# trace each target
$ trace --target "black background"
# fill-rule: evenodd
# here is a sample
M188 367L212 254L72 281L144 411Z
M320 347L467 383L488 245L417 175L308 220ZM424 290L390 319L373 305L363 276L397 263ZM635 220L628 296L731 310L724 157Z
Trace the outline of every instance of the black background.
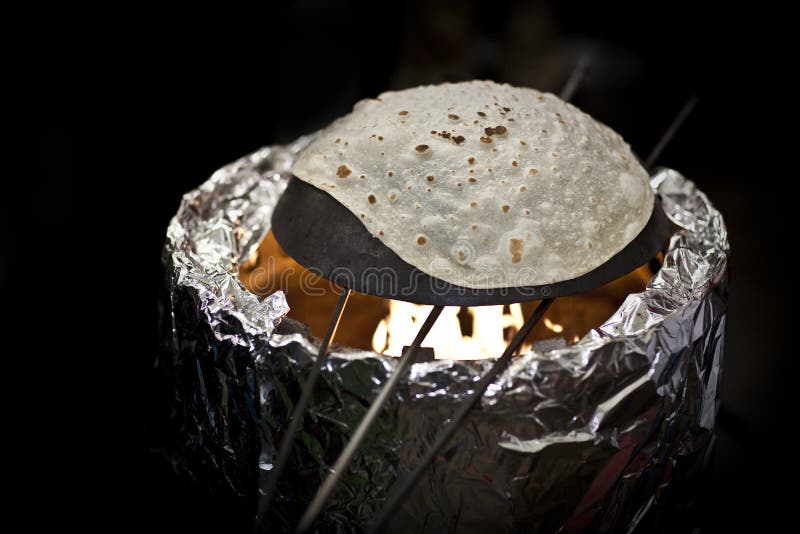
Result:
M797 365L790 349L793 290L791 197L784 183L792 178L791 124L783 81L777 14L762 6L713 8L678 2L644 10L642 3L496 2L413 2L382 5L351 2L297 2L288 7L222 13L195 6L191 11L51 12L26 14L4 20L2 144L6 150L0 276L15 323L5 332L23 341L24 350L13 349L14 374L25 395L12 394L11 415L19 424L20 448L34 453L19 487L43 513L40 519L101 525L110 531L221 526L224 516L206 509L202 524L192 519L188 491L171 476L165 463L153 452L154 414L161 408L152 377L160 251L169 219L176 211L182 193L200 184L217 168L264 145L289 141L347 112L355 101L392 88L481 77L557 92L580 56L589 58L589 71L573 102L620 133L644 156L691 94L700 95L700 104L659 161L696 181L727 218L733 251L728 344L711 503L705 528L776 526L790 516L797 470L790 438L795 421L793 390Z

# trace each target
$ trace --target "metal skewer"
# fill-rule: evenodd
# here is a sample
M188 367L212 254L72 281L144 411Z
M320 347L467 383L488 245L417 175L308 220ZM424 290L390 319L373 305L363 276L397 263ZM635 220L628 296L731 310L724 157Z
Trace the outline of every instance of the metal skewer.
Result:
M589 63L588 59L584 56L581 56L561 91L558 97L567 102L571 100L582 80Z
M254 526L254 531L258 531L259 526L264 514L268 509L273 497L279 481L288 463L288 459L292 449L294 440L299 429L315 386L328 355L328 349L335 335L352 290L346 289L340 297L331 318L328 329L319 349L316 360L305 382L301 396L291 414L289 425L281 441L274 469L269 473L265 487L260 494Z
M306 532L322 510L328 497L335 487L340 477L347 469L352 459L398 382L405 375L408 368L413 362L416 352L443 310L443 306L434 306L411 345L406 350L401 358L395 371L383 387L340 455L328 476L301 518L297 528L298 533Z
M512 355L522 343L553 302L553 299L544 299L528 318L509 344L501 356L475 386L472 394L465 401L461 403L458 410L447 425L437 436L433 444L429 447L412 472L395 485L387 500L379 512L375 520L368 528L368 532L373 533L378 531L398 508L411 489L415 487L417 483L435 457L448 442L473 407L483 395L488 387L501 372L507 367Z
M696 95L692 95L688 100L654 147L646 159L644 166L649 172L668 144L672 139L691 112L697 103L699 99Z

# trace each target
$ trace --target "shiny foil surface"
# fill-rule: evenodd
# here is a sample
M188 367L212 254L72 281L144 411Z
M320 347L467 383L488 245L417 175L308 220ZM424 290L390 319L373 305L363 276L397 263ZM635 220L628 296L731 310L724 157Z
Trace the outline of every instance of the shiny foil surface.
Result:
M622 532L681 529L702 492L705 466L713 446L715 418L719 408L725 328L729 247L723 218L695 185L673 170L662 169L650 181L670 219L681 228L672 238L662 268L642 293L632 294L607 322L574 345L541 342L531 353L521 356L497 379L388 525L388 532ZM250 257L269 229L272 210L287 182L292 160L312 138L306 137L290 145L264 148L217 171L208 181L186 195L168 230L163 257L165 284L162 305L162 347L157 370L170 381L170 430L161 449L173 466L212 494L233 495L254 513L259 487L270 474L278 445L320 340L310 337L304 325L285 317L289 307L281 291L263 299L250 293L239 283L238 267ZM323 532L358 532L380 508L399 473L409 472L491 361L436 361L413 365L329 501L315 528ZM291 461L262 527L269 532L290 531L396 363L390 357L334 345L291 455Z

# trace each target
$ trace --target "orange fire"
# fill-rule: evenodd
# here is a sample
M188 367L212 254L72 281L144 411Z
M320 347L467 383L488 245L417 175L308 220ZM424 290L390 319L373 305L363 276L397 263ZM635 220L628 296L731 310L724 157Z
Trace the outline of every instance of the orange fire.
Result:
M471 334L463 334L458 307L446 307L421 346L433 348L437 358L445 358L449 355L460 355L459 359L476 359L497 357L502 353L508 341L504 333L510 330L515 333L522 325L524 321L520 304L512 304L504 314L504 306L490 306L466 308L471 325ZM432 307L393 300L390 304L390 311L388 316L380 321L372 339L372 348L377 352L392 356L400 356L404 346L411 345L413 339Z
M421 346L433 348L437 359L477 359L498 357L539 302L466 308L446 307ZM331 289L331 283L318 278L310 284L315 289L314 294L309 294L309 273L282 250L270 232L261 244L256 254L240 271L240 278L245 287L256 294L267 295L278 289L285 291L291 310L289 316L309 326L312 336L323 337L339 295ZM401 355L403 347L410 344L432 307L354 293L345 311L336 336L335 343L395 356ZM604 286L580 294L556 299L540 323L536 325L520 349L523 354L530 349L534 341L561 336L567 343L575 343L588 332L604 323L622 303L628 294L643 290L652 273L646 265Z

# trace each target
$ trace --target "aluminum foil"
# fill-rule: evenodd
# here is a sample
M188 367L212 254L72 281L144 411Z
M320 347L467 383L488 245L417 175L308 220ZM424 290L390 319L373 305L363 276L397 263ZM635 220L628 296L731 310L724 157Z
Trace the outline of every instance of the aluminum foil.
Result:
M695 185L673 170L663 169L651 181L672 221L682 229L672 237L663 267L642 293L632 294L606 323L571 347L547 342L518 358L495 382L388 526L390 532L480 532L675 531L692 526L696 498L702 495L703 471L713 444L723 358L729 247L723 218ZM162 322L163 346L157 368L169 379L172 410L162 449L177 468L218 502L233 496L242 503L238 513L254 513L259 484L270 473L281 436L318 343L302 324L283 318L289 307L281 291L263 299L248 292L238 280L238 266L252 254L268 230L273 206L285 187L292 160L311 138L302 138L290 145L264 148L217 171L205 184L186 194L168 230L163 259L165 275ZM409 471L490 362L435 361L413 365L318 520L317 529L326 532L357 532L381 506L398 473ZM290 531L396 363L389 357L334 345L292 454L291 463L263 527L270 531Z

